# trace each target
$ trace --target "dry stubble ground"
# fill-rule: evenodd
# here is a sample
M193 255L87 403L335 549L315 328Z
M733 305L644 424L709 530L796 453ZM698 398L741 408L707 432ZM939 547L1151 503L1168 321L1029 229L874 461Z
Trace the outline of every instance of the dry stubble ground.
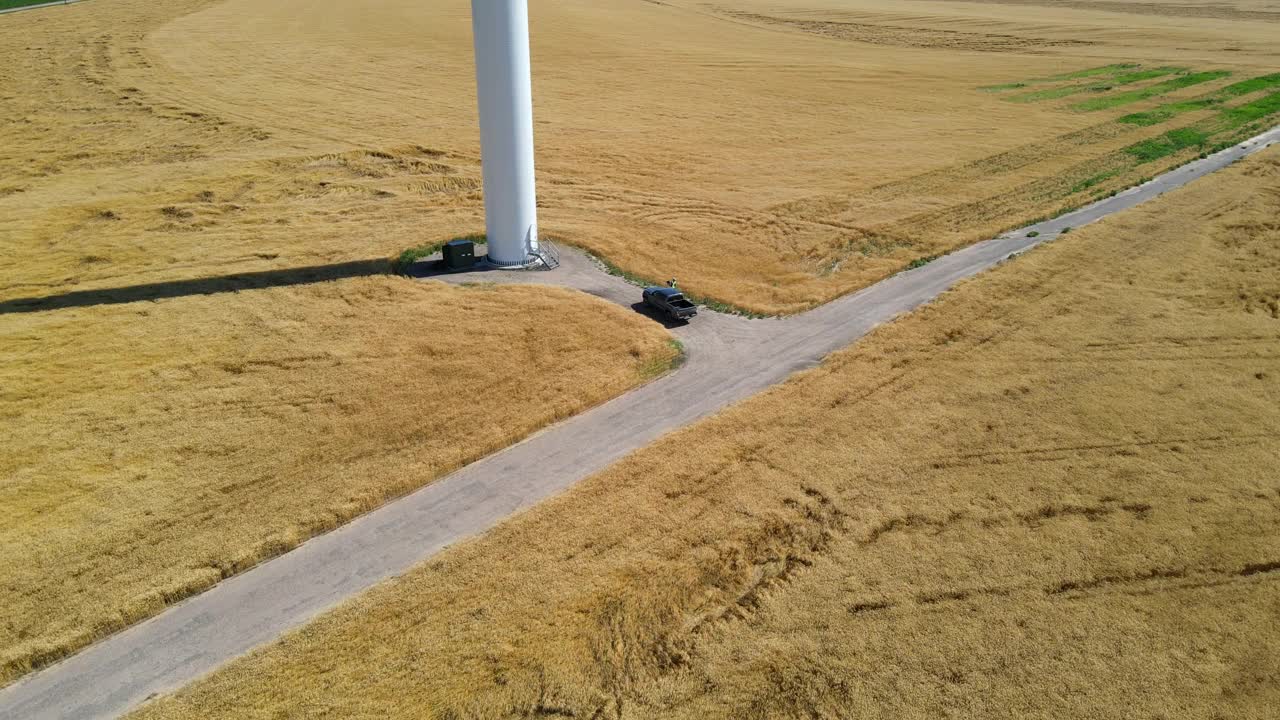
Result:
M1280 150L1273 149L1204 181L1065 237L964 285L781 386L656 443L558 497L380 587L277 643L138 713L136 717L641 717L645 718L982 717L1272 718L1280 696L1280 249Z
M543 388L566 405L535 404L534 424L617 390L660 364L669 348L601 306L569 336L543 344L515 330L566 320L549 296L502 290L492 305L462 291L424 290L380 275L384 259L410 244L479 231L482 218L466 3L105 0L6 16L0 23L0 329L4 337L4 602L0 649L7 678L242 565L450 466L454 450L421 461L425 474L409 480L395 473L405 455L432 451L409 442L423 414L400 389L464 362L422 356L411 335L393 336L391 326L436 329L443 312L463 304L515 322L506 334L439 339L472 353L469 380L507 375L513 345L553 358ZM1123 149L1172 127L1222 120L1220 106L1199 105L1150 126L1116 122L1123 114L1205 95L1276 69L1275 12L1265 3L1016 5L972 3L740 3L727 7L618 1L533 3L543 226L641 275L677 276L692 290L759 311L790 312L865 284L909 262L1148 173L1199 150L1192 145L1139 167ZM1073 111L1074 96L1020 103L987 86L1023 82L1059 93L1100 77L1054 77L1088 68L1128 64L1235 73L1106 110ZM343 479L308 496L287 479L335 472L326 452L363 464L378 488ZM555 394L573 363L594 369L599 395ZM290 515L232 527L220 512L239 502ZM249 285L285 285L319 276L336 283L192 297L189 293ZM184 553L192 519L217 530L200 552ZM1087 94L1102 98L1167 81L1167 75ZM1223 101L1233 107L1270 97L1265 87ZM350 364L372 332L382 354ZM503 409L474 408L476 427L490 427ZM644 347L609 347L609 337L638 334ZM487 324L479 318L447 330L463 336ZM167 510L147 519L139 496ZM350 421L328 446L322 429ZM385 442L356 429L386 427ZM156 305L110 303L170 296ZM521 304L530 308L514 319L500 310ZM339 389L359 400L324 401ZM61 297L33 308L26 298ZM382 426L360 413L387 413ZM270 407L277 396L299 409ZM214 496L224 486L246 495Z

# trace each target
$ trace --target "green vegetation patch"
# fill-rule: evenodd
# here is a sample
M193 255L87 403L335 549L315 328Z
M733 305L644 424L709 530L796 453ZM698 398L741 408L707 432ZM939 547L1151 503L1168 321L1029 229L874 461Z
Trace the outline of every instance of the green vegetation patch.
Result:
M1118 63L1075 71L1043 78L1038 82L1053 82L1087 78L1115 74L1127 70L1139 67L1138 63Z
M986 92L999 92L1027 87L1028 83L1026 82L1014 82L1002 84L979 87L978 90Z
M1056 99L1086 92L1101 93L1115 88L1173 74L1186 72L1187 68L1175 67L1160 67L1141 71L1121 73L1106 81L1057 87L1052 87L1007 97L1006 99L1013 102L1033 102Z
M1086 69L1050 76L1021 81L979 87L978 90L988 92L1000 92L1023 88L1033 84L1061 82L1116 74L1139 67L1137 63L1120 63Z
M1175 129L1117 150L1099 159L1078 165L1056 175L1056 183L1046 179L1039 185L1038 197L1067 197L1093 188L1115 178L1124 180L1115 186L1140 185L1150 180L1149 175L1132 182L1130 172L1146 164L1168 158L1176 158L1173 164L1225 149L1268 126L1280 112L1280 91L1271 92L1234 107L1225 104L1229 99L1280 86L1280 74L1272 74L1235 83L1195 99L1170 103L1145 112L1123 116L1119 121L1139 126L1153 125L1186 112L1199 109L1213 109L1217 111L1185 127ZM1094 193L1093 197L1114 196L1119 190L1103 188ZM1160 171L1167 168L1157 166L1151 170Z
M1230 76L1230 71L1221 70L1183 74L1175 78L1132 91L1095 98L1073 105L1072 110L1089 112L1106 109L1169 93L1184 88Z
M1118 119L1119 122L1142 126L1149 126L1159 124L1184 113L1208 108L1222 103L1227 100L1280 86L1280 72L1269 75L1261 76L1228 85L1202 98L1166 104L1147 111L1127 115ZM1240 119L1242 124L1274 112L1267 97L1260 101L1224 111L1224 115Z
M1073 194L1086 190L1100 184L1121 174L1123 169L1115 169L1096 174L1085 179L1074 185L1070 192Z
M471 240L477 244L485 244L487 236L483 233L478 233L424 244L409 248L401 252L393 262L393 272L400 274L405 274L413 264L440 251L446 243L455 239Z
M1280 86L1280 72L1268 75L1253 78L1226 86L1217 92L1221 95L1233 97L1247 94Z
M1125 148L1124 152L1136 158L1139 164L1150 162L1175 154L1185 149L1193 147L1200 148L1206 146L1211 134L1195 128L1179 128L1165 133L1157 137L1145 140Z
M46 4L52 0L0 0L0 10L4 10L35 5Z
M1280 111L1280 91L1239 106L1224 108L1222 113L1227 125L1227 129L1235 129Z
M1205 98L1200 99L1167 104L1148 111L1125 115L1117 120L1122 123L1144 126L1149 126L1159 124L1181 114L1210 107L1221 102L1219 98Z
M909 262L906 267L907 270L915 269L927 265L940 257L940 255L931 255L917 258Z
M1091 86L1085 85L1078 85L1074 86L1052 87L1006 97L1004 99L1011 102L1022 103L1038 102L1046 100L1058 99L1086 91Z
M682 365L687 357L686 351L682 343L676 339L671 339L666 342L673 353L668 356L660 356L642 359L637 367L637 373L642 381L647 381L660 376Z
M1122 74L1116 76L1110 81L1106 83L1099 83L1098 86L1105 85L1114 86L1130 84L1165 76L1176 73L1184 73L1188 71L1188 68L1166 66L1152 69Z

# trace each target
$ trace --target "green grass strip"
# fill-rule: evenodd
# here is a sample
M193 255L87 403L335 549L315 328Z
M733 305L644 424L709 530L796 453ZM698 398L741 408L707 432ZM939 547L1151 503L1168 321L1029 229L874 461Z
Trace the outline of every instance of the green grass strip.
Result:
M1053 87L1005 97L1004 99L1010 102L1021 103L1029 103L1062 98L1082 92L1089 89L1090 85L1078 85L1076 86Z
M1226 86L1217 92L1224 96L1231 97L1240 96L1275 87L1280 85L1280 72L1268 75L1260 76Z
M1042 89L1006 97L1009 101L1022 103L1056 99L1085 92L1104 92L1119 86L1131 84L1186 71L1186 68L1174 67L1161 67L1147 70L1119 74L1107 81Z
M1177 153L1186 149L1195 147L1205 152L1217 150L1231 145L1241 129L1280 112L1280 92L1274 92L1250 102L1234 107L1224 107L1217 118L1200 122L1195 126L1176 129L1124 148L1123 152L1136 159L1137 164L1148 163ZM1210 144L1215 138L1220 140L1215 144ZM1267 87L1267 85L1255 85L1252 87Z
M978 90L986 92L1000 92L1027 87L1028 83L1026 82L1014 82L1008 83L979 87Z
M1188 72L1189 68L1167 66L1116 75L1111 81L1096 84L1095 87L1112 87L1134 83L1178 73Z
M1080 182L1073 186L1070 192L1072 194L1084 191L1119 175L1124 171L1121 169L1113 169L1092 176Z
M1211 134L1195 128L1179 128L1124 148L1124 152L1136 158L1139 164L1151 162L1177 153L1185 149L1193 147L1203 147L1207 144Z
M1192 100L1163 105L1148 111L1126 115L1118 119L1118 122L1141 126L1149 126L1162 123L1176 116L1184 113L1202 109L1221 103L1219 98L1205 98L1204 99Z
M1057 75L1031 79L1026 81L1014 82L979 87L978 90L989 92L999 92L1027 87L1032 84L1059 82L1114 74L1139 67L1137 63L1120 63L1074 71Z
M1232 75L1230 71L1221 70L1187 74L1137 90L1096 98L1072 105L1073 110L1088 112L1106 109L1135 102L1199 84L1223 78Z
M477 244L485 244L487 236L483 233L477 233L447 240L441 240L420 245L406 249L399 254L392 262L392 271L397 274L405 274L413 264L442 250L443 246L452 239L470 240Z
M1119 63L1060 74L1039 79L1035 82L1054 82L1094 77L1098 76L1115 74L1123 71L1139 67L1138 63Z
M1118 122L1141 126L1149 126L1159 124L1184 113L1203 109L1220 104L1229 99L1280 86L1280 72L1271 75L1261 76L1228 85L1202 98L1166 104L1143 112L1135 113L1118 118ZM1240 108L1237 116L1244 117L1258 110L1250 104ZM1256 119L1272 112L1268 111L1251 119ZM1227 114L1231 115L1231 110L1226 110Z
M1222 112L1223 117L1226 122L1226 129L1235 129L1280 111L1280 92L1276 92L1240 106L1224 108Z
M0 10L5 10L28 6L46 4L52 0L0 0Z

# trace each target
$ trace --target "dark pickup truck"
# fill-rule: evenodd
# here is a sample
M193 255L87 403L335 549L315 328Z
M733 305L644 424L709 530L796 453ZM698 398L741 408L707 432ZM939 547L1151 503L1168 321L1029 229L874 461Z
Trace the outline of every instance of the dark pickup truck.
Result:
M687 320L697 315L697 307L691 302L676 288L656 286L643 289L643 299L646 304L676 320Z

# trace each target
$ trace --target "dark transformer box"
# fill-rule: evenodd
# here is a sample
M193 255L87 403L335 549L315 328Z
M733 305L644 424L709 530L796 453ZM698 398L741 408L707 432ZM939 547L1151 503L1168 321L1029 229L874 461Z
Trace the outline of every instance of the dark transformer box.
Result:
M471 268L476 264L475 249L474 242L470 240L459 239L446 242L442 250L444 269L449 270L459 270Z

